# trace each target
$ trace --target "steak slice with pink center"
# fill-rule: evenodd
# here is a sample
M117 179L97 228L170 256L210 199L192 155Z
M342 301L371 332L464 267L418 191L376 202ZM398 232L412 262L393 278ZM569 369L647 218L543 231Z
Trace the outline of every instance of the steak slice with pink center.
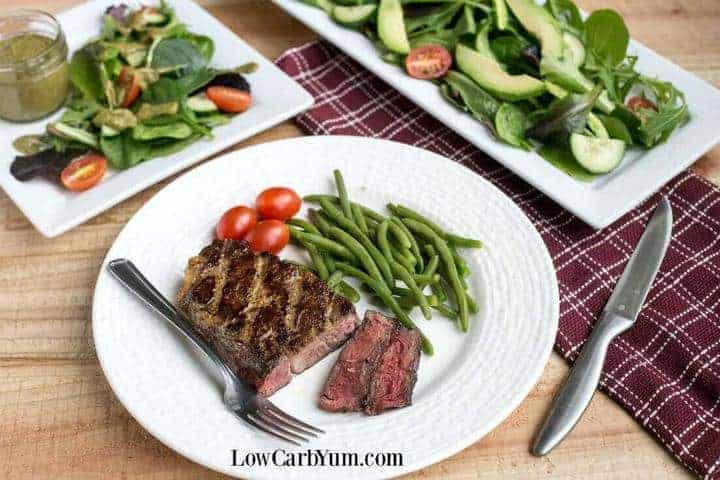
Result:
M338 412L359 411L363 409L373 371L396 330L396 322L392 319L374 311L367 311L364 321L343 349L329 376L319 401L320 407L328 411Z
M392 338L380 358L371 378L365 403L365 413L369 415L376 415L388 409L405 407L411 404L413 389L417 379L417 371L421 350L421 336L417 329L408 329L398 324Z

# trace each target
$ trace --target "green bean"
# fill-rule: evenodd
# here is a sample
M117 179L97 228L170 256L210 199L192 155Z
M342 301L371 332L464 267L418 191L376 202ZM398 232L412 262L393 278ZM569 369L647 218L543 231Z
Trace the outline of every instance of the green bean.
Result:
M339 270L335 270L327 279L327 283L331 288L336 286L340 281L342 281L343 276L343 272Z
M392 260L393 256L387 236L389 223L389 220L385 219L378 225L376 232L376 237L380 250L383 254L388 260Z
M422 288L426 287L427 285L431 285L440 282L440 275L436 273L437 274L427 275L422 274L420 275L415 275L414 278L418 286Z
M410 329L417 329L420 333L422 340L422 347L424 352L428 355L433 355L433 347L429 340L400 306L392 295L388 287L384 284L369 276L365 273L343 262L337 262L338 269L343 271L347 274L353 276L370 287L386 306L390 308L404 326Z
M479 308L476 302L472 297L466 289L465 293L467 300L468 306L470 313L475 314L479 313Z
M434 254L426 265L424 272L423 270L423 275L432 275L436 272L439 262L439 256L436 254Z
M390 220L394 222L398 228L402 230L406 235L411 244L410 249L417 261L416 265L419 271L424 271L424 260L422 255L420 251L419 245L416 240L414 236L407 227L401 220L399 217L390 217Z
M355 222L362 232L367 236L369 232L368 227L364 215L357 204L351 204L352 217L350 218L354 218Z
M400 247L404 250L410 250L412 246L411 241L403 230L395 223L391 223L389 226L389 230L392 235L396 238Z
M447 306L442 304L439 304L432 307L434 309L440 313L444 316L452 320L457 320L458 318L458 313Z
M410 295L408 296L400 296L397 300L398 304L403 308L407 309L411 309L418 305L415 296ZM425 296L426 300L430 306L434 308L438 305L438 301L436 295L429 295Z
M314 209L310 209L309 212L311 219L323 235L328 236L328 232L331 225L329 221L318 211Z
M318 234L322 233L311 223L305 220L298 218L293 218L286 222L290 225L296 226L301 228L305 231L309 233Z
M455 248L451 245L450 249L456 264L456 267L461 277L467 277L470 275L470 271L465 261L459 254Z
M391 285L394 283L394 277L386 259L371 240L360 229L351 219L345 216L333 205L328 201L323 198L320 202L323 211L336 223L359 242L370 255L382 274L382 280Z
M398 216L409 218L424 224L429 227L438 235L452 245L469 248L481 248L483 243L478 240L464 237L448 233L435 223L428 219L428 218L417 212L401 205L388 204L388 209Z
M375 211L368 207L358 203L352 202L351 201L351 205L356 204L361 210L367 219L373 222L378 223L382 221L385 217L381 214ZM311 194L303 197L304 201L312 203L319 203L320 199L325 199L331 202L335 203L339 203L339 200L337 196L324 194Z
M411 272L415 271L416 260L414 256L408 257L398 250L393 246L390 247L391 250L392 258L398 262Z
M321 255L315 245L307 242L303 242L302 245L307 251L315 268L318 275L322 280L327 281L329 278L329 273L322 256Z
M432 229L428 225L410 218L404 218L403 221L410 230L432 241L434 248L438 251L441 260L446 270L448 279L456 297L459 312L458 321L460 329L465 333L468 329L468 304L466 295L451 252L446 242Z
M346 282L345 281L341 281L335 286L334 291L344 297L353 303L357 303L360 299L360 295L358 291Z
M349 219L352 219L353 217L352 211L349 198L342 174L337 168L333 172L334 177L339 199L343 214Z
M419 305L424 317L428 320L432 318L429 306L427 300L415 281L411 273L406 270L403 266L390 258L390 266L393 272L399 279L405 283L412 293Z
M374 278L385 285L384 279L372 257L361 243L345 231L337 227L330 227L330 235L350 250L359 260L368 274L373 278ZM335 264L338 269L340 264Z
M323 254L323 258L328 269L329 273L334 273L336 269L335 264L335 260L331 254L327 253Z
M440 282L436 282L438 283L434 283L430 284L430 288L432 292L436 295L439 301L440 302L444 302L448 299L447 295Z
M346 260L355 261L355 255L345 246L337 242L322 236L314 234L299 231L298 229L290 228L291 236L305 242L315 245L318 249L326 251Z

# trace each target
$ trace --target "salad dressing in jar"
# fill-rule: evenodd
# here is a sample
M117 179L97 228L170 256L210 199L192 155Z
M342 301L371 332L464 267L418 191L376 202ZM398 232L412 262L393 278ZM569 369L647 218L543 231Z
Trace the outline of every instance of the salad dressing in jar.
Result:
M37 120L53 112L64 104L69 89L69 67L67 61L68 49L64 35L57 20L51 15L43 12L30 10L18 10L0 18L0 119L18 122Z

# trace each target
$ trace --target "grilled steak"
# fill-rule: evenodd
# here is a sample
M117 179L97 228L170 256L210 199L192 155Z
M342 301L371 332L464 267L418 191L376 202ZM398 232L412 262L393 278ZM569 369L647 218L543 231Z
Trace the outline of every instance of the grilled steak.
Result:
M308 368L346 341L356 328L358 321L353 305L343 297L337 295L315 274L296 265L281 261L278 257L267 253L254 254L245 242L216 240L188 262L184 281L177 296L178 307L187 315L196 330L243 380L254 385L261 394L270 395L289 382L293 373L299 373Z
M365 413L369 415L376 415L388 409L404 407L411 404L412 394L417 378L417 371L421 350L421 339L419 331L415 329L411 330L398 325L393 337L379 360L374 372L369 386L367 398L365 402Z
M319 402L321 408L330 411L362 411L367 395L371 376L380 358L395 332L396 326L393 320L376 312L367 311L363 324L359 327L343 349L329 376Z
M387 317L375 311L367 311L364 322L343 349L329 376L319 402L321 408L330 411L363 411L369 415L376 415L387 409L410 405L420 356L421 339L418 331L405 328L395 319Z

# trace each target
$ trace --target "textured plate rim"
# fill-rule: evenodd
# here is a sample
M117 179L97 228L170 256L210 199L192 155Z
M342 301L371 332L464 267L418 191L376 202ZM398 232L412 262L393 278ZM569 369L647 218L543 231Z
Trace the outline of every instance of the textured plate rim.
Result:
M516 214L520 223L528 227L528 231L537 242L545 268L553 273L549 288L549 298L553 298L550 307L552 319L542 349L538 348L539 361L528 370L523 384L515 390L503 408L498 410L484 426L468 436L441 449L422 460L406 466L394 468L390 476L398 476L416 471L448 458L477 442L506 419L524 400L540 378L552 351L557 330L559 314L559 291L553 262L548 250L539 233L519 207L506 195L486 179L470 170L466 167L443 156L414 146L388 140L353 136L304 136L263 143L227 153L192 169L184 173L158 192L139 209L122 229L109 249L102 263L96 282L93 298L92 318L93 326L93 340L99 362L108 383L119 401L132 417L149 433L166 446L192 461L209 469L238 478L242 474L256 479L274 478L271 474L257 473L263 471L255 468L250 476L243 472L220 468L174 441L172 436L151 427L124 394L120 393L110 376L101 349L97 348L98 343L94 326L99 310L97 299L98 292L110 277L105 268L115 246L138 214L172 185L187 176L191 176L198 170L209 167L213 163L222 161L227 157L245 155L248 151L261 150L270 145L281 143L330 142L387 143L416 151L420 154L434 156L449 164L449 168L464 169L467 175L473 175L507 203L510 210ZM389 477L380 469L374 469L362 478L372 479Z

